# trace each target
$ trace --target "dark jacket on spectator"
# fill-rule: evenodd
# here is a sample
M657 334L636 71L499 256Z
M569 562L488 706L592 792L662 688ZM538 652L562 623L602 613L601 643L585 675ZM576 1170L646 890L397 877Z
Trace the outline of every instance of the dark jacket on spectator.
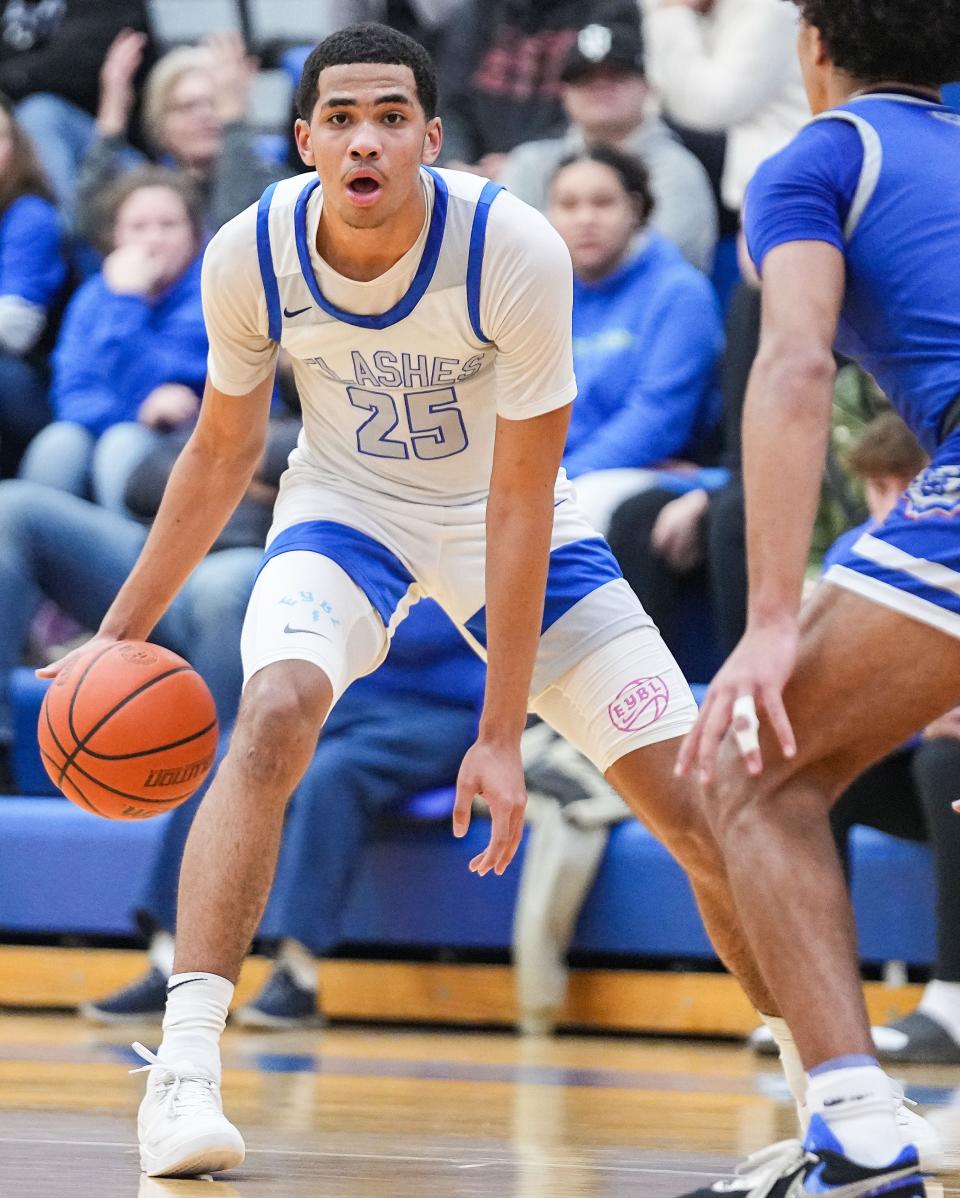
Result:
M99 71L110 43L124 27L147 32L148 24L145 0L60 0L53 4L30 0L0 0L0 90L16 101L36 92L48 92L65 98L92 114L96 112L99 96ZM137 78L142 79L155 57L149 45Z
M202 315L200 293L200 258L154 302L138 296L114 294L107 286L101 273L86 281L70 302L54 353L52 399L56 418L81 424L97 435L119 421L135 420L141 403L155 388L165 383L181 383L201 394L206 376L207 338Z
M560 100L560 75L580 30L594 21L638 22L637 0L466 0L445 24L437 57L440 83L440 113L444 122L444 159L475 163L486 153L506 153L522 142L560 135L567 124Z

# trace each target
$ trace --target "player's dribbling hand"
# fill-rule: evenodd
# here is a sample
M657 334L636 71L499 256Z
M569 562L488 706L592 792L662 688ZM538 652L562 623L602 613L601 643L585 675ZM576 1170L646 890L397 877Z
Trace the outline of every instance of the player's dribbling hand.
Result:
M458 838L463 837L469 828L472 804L475 797L481 796L489 808L492 821L491 837L486 849L470 861L469 869L482 877L492 870L498 875L502 875L513 859L523 834L526 791L519 747L505 748L478 740L465 755L458 777L456 801L453 814L453 832Z
M88 653L92 650L108 648L119 642L117 637L98 633L89 640L50 664L35 670L36 677L46 679L52 679L58 676L71 662Z
M683 777L696 765L703 783L709 782L713 776L719 747L728 730L732 730L749 774L756 776L762 772L763 762L757 736L757 711L765 711L785 757L792 758L796 753L795 737L783 703L783 691L795 667L799 635L796 620L789 618L776 624L750 628L711 684L695 725L681 745L675 772Z

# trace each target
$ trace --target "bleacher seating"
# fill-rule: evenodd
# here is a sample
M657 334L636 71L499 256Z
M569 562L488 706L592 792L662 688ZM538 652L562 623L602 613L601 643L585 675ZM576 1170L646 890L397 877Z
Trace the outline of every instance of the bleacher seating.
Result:
M352 944L395 947L399 956L406 950L508 950L522 854L503 878L477 878L466 865L486 842L488 827L476 820L464 841L454 840L449 829L452 790L417 797L396 817L382 820L366 849L344 921L344 940ZM139 884L162 833L164 816L145 823L117 823L93 817L61 799L36 794L0 799L0 934L122 936L134 935L132 912ZM630 820L615 828L596 882L578 924L574 949L613 957L708 960L713 957L683 872L640 824ZM864 961L896 960L929 965L935 953L933 879L927 847L894 840L865 828L854 833L854 897ZM13 693L20 747L15 763L19 785L52 790L35 754L33 733L43 688L28 671L19 671ZM268 907L262 930L270 932L271 912Z

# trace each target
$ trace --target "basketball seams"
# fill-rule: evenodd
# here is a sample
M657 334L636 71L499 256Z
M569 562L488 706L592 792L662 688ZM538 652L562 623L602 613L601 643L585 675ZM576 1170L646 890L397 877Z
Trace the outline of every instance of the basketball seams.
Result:
M195 792L191 790L180 796L174 796L151 798L144 797L138 794L126 792L113 787L87 771L75 760L71 760L62 772L65 773L68 767L78 772L85 778L94 783L104 791L121 798L132 800L141 803L168 806L183 801Z
M217 722L216 717L212 722L189 736L179 740L147 749L123 754L107 754L95 751L84 745L78 746L78 751L82 750L85 754L98 760L109 761L118 761L134 759L168 751L188 744L208 734L217 728Z

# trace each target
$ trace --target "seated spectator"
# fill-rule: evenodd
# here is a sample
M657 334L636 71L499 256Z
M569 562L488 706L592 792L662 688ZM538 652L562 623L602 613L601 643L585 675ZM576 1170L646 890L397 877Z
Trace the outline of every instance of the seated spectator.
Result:
M1 0L0 5L0 89L17 104L17 116L41 158L62 214L71 221L79 166L93 138L93 116L97 107L97 72L111 42L123 28L139 31L144 40L143 63L136 81L138 91L144 71L154 60L154 49L148 33L147 0Z
M66 279L67 269L62 250L58 216L45 178L31 144L15 120L9 101L0 95L0 477L15 475L21 455L29 441L51 418L46 394L48 382L43 352L51 330L51 318Z
M443 25L436 57L439 77L444 134L444 166L475 171L497 179L506 154L527 140L559 135L566 124L560 98L560 75L580 28L592 21L640 22L636 0L464 0Z
M201 209L190 179L164 168L149 167L133 172L115 184L109 199L111 249L100 273L87 281L70 301L53 356L52 403L56 419L33 440L22 460L21 477L79 495L88 495L115 511L123 511L123 494L129 475L164 430L194 421L205 379L207 344L200 299Z
M153 449L130 484L128 502L139 518L121 515L63 491L22 480L0 482L0 747L9 744L10 724L7 694L10 671L20 663L35 612L43 600L49 600L84 628L95 629L136 561L184 438L172 433ZM232 723L239 700L242 676L238 647L245 607L261 559L279 479L299 432L299 420L271 420L267 448L246 498L240 504L207 557L200 563L154 631L153 639L188 658L210 685L222 724Z
M474 739L483 686L483 666L435 602L421 600L395 632L386 661L375 673L357 681L345 693L326 722L314 759L293 798L287 818L272 899L261 928L265 935L280 940L276 965L261 994L233 1016L240 1024L268 1029L313 1026L320 1020L315 957L325 955L342 940L342 919L365 839L376 816L395 809L407 798L428 789L453 784L463 756ZM180 858L198 799L176 810L139 902L140 923L151 931L150 964L147 974L111 996L83 1007L81 1013L100 1023L163 1015L167 977L172 973L176 894Z
M574 269L573 346L578 388L563 464L577 487L578 498L595 527L603 531L614 508L625 498L652 484L655 469L682 458L695 459L721 415L716 373L724 343L717 300L705 276L686 262L674 245L648 227L653 203L647 172L640 161L611 147L596 146L563 162L552 179L549 216L570 250Z
M787 144L810 116L796 52L797 13L793 7L778 0L643 0L650 75L668 117L682 126L702 132L727 132L728 140L722 185L723 202L732 210L740 211L747 185L761 162Z
M655 486L628 499L615 510L606 534L624 575L676 654L683 641L684 596L694 596L702 609L712 611L720 657L726 657L735 648L745 629L747 590L744 503L741 464L740 425L747 382L758 344L760 319L760 289L741 282L734 293L726 317L726 351L721 374L724 412L722 464L728 472L728 482L721 476L700 478L705 483L678 495L676 486Z
M562 72L561 96L568 124L563 136L520 144L508 155L498 179L516 195L540 210L547 210L549 182L561 160L592 145L610 144L639 157L648 169L654 202L651 226L677 245L689 262L707 272L711 269L717 236L717 212L707 172L693 154L682 145L661 119L649 112L649 89L644 72L643 49L638 27L626 23L610 27L594 24L581 30Z
M157 159L192 174L201 193L205 233L209 234L259 198L269 183L289 172L285 168L258 155L253 134L246 121L250 87L255 70L237 33L212 34L202 46L177 48L161 58L148 75L144 89L143 118L147 141ZM78 188L78 230L91 242L101 241L102 216L99 200L107 185L141 158L132 150L126 139L135 93L133 83L146 42L145 35L125 29L114 40L102 65L95 140L83 160Z

